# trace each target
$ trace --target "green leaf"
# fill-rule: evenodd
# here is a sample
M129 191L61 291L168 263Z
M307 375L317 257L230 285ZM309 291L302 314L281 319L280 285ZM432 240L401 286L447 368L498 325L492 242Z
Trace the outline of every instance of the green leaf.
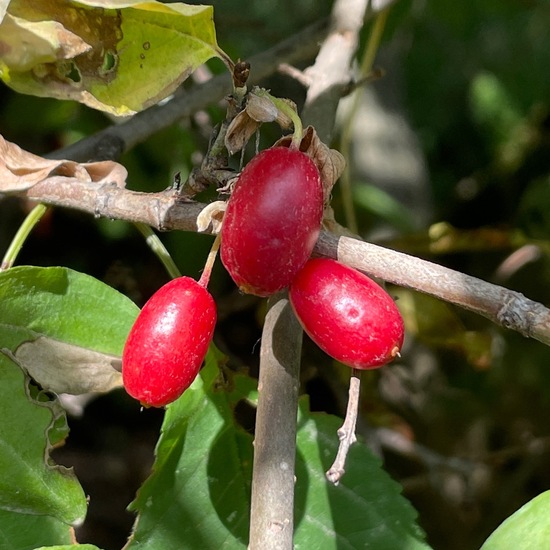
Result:
M73 545L69 545L43 546L32 550L102 550L95 545L89 544L71 544Z
M15 267L0 274L0 349L11 350L11 358L16 362L46 389L74 394L105 391L121 385L120 368L120 357L126 338L139 310L133 302L117 291L92 277L61 267L39 268L41 267Z
M550 539L550 516L548 512L550 508L550 491L546 491L533 499L522 507L502 523L484 543L481 550L515 550L521 548L546 548Z
M24 328L36 334L108 354L120 355L130 328L139 310L133 302L114 289L92 277L63 267L42 267L22 266L13 268L0 274L0 317L3 327L3 332Z
M38 544L60 544L69 545L74 538L74 532L70 526L50 516L41 516L24 514L0 510L0 547L4 550L35 550ZM75 546L63 546L59 548L69 548L75 550Z
M54 2L47 0L12 0L0 29L0 76L7 85L19 92L41 96L76 100L89 106L119 115L128 115L154 104L169 95L195 70L210 58L221 55L216 40L212 7L179 3L164 4L156 1L144 2L140 0L61 0Z
M5 355L0 354L0 386L4 394L0 402L0 466L0 510L54 518L67 524L73 524L84 519L87 508L86 498L81 487L71 471L63 467L53 465L49 457L49 452L52 444L59 443L68 433L65 415L58 403L45 400L43 395L38 394L38 400L32 397L28 379L15 363ZM12 514L13 523L5 524L8 516L4 514L4 534L14 527L21 519Z
M401 496L401 488L382 468L381 462L365 444L357 443L351 447L346 464L346 473L337 487L326 480L325 473L330 467L336 455L338 444L337 430L342 424L341 419L330 415L309 412L307 397L300 400L297 441L298 449L296 465L295 550L318 548L340 550L362 548L375 548L379 550L393 550L397 548L418 549L428 549L423 533L416 523L417 513L407 500Z
M237 404L243 401L253 405L256 398L255 381L242 375L233 378L229 394L219 383L217 363L223 360L211 350L199 378L180 399L168 407L156 453L157 457L151 476L141 488L131 508L139 513L134 534L127 549L179 549L183 540L188 548L218 548L245 549L247 545L252 455L252 438L239 427L233 413ZM383 471L380 462L365 445L355 444L350 454L346 475L338 487L329 484L324 474L336 454L338 439L336 432L341 423L340 419L327 415L309 413L307 400L303 399L300 404L297 459L296 463L295 548L308 550L312 548L335 549L370 547L383 550L399 548L426 549L422 532L415 522L416 512L400 492L400 486Z
M156 459L151 476L140 489L130 509L139 512L134 532L127 549L171 550L181 547L183 540L186 548L244 548L248 533L249 495L248 486L250 477L252 441L250 436L237 426L232 419L230 395L218 388L218 362L222 358L211 348L207 356L205 366L192 386L175 402L168 406L156 452Z

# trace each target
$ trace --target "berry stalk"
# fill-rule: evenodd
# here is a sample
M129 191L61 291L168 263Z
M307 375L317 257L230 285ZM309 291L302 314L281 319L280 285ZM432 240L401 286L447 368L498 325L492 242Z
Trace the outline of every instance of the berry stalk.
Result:
M204 269L198 282L199 285L205 288L207 288L215 261L218 251L220 246L221 238L220 234L217 234L207 258Z
M11 242L2 260L0 267L0 271L5 271L12 267L25 241L34 227L41 219L46 212L48 208L45 204L37 204L26 217Z
M135 226L145 238L146 243L164 266L167 272L173 279L181 276L181 274L170 254L160 239L150 226L142 223L134 223Z

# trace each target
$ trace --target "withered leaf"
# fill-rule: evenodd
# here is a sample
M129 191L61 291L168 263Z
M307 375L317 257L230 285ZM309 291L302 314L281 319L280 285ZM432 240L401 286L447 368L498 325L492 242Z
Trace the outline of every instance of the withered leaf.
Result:
M229 153L232 155L243 149L251 138L261 125L261 123L251 118L247 112L243 110L232 120L227 130L224 140L224 144Z
M45 389L60 393L78 395L92 392L103 393L122 386L121 359L117 357L45 337L38 337L37 339L23 343L15 351L14 358L19 365L35 380Z
M6 140L0 135L0 192L9 193L24 191L39 183L46 182L49 178L60 177L88 182L95 182L99 184L114 183L121 188L125 186L127 171L122 165L112 161L105 161L89 163L79 163L68 160L52 160L41 157L24 150L17 145Z
M245 107L231 122L228 128L225 139L225 146L231 155L241 150L263 123L276 121L282 129L289 129L292 125L292 121L286 114L279 110L275 104L265 95L259 94L260 88L254 88L248 93ZM296 106L291 100L283 100L295 110Z

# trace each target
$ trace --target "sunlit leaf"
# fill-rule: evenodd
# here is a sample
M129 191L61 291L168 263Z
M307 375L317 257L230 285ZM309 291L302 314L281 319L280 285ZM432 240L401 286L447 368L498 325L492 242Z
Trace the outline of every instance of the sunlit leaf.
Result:
M486 541L480 550L515 550L521 548L546 548L550 539L550 516L548 512L550 505L550 491L546 491L533 499L522 507L500 525Z
M13 363L6 355L0 354L0 384L3 394L0 400L0 463L0 510L21 514L29 514L50 517L67 524L72 524L83 520L87 509L87 504L85 494L71 471L52 464L49 454L52 442L58 444L62 436L66 436L68 432L64 412L56 402L32 397L28 379L18 366ZM49 433L52 427L56 431L50 440ZM5 529L14 528L11 519ZM54 522L49 522L57 529Z
M218 363L224 358L210 352L199 378L180 399L168 407L156 453L157 457L151 476L142 487L131 507L138 515L134 533L127 549L179 549L183 540L188 548L223 548L243 550L247 547L252 455L252 437L243 431L236 420L234 412L237 403L254 404L257 398L254 380L238 375L227 385L220 383ZM342 421L330 415L310 413L307 400L302 400L298 422L295 511L295 548L307 550L314 548L332 549L368 547L392 550L396 548L427 549L422 532L415 523L416 512L400 494L401 488L382 470L381 463L364 444L356 444L352 449L345 476L337 488L325 479L325 472L336 454L338 439L336 432Z
M53 548L68 548L75 550L74 546L69 546L74 539L74 532L72 527L51 516L27 514L0 510L0 547L4 549L17 550L33 550L37 549L37 545L56 545L63 544L61 547L56 546Z
M251 466L252 438L234 423L230 402L230 396L221 389L217 392L216 381L219 374L217 354L210 350L200 376L180 399L168 406L156 452L156 459L151 476L140 489L131 509L139 513L133 535L127 549L179 549L184 541L187 548L245 548L248 531L249 497L248 488Z
M172 93L180 83L202 64L220 53L216 41L212 7L138 0L60 0L54 3L47 0L12 0L0 29L0 76L7 85L20 92L34 95L76 100L92 107L120 115L128 115L154 104Z
M381 462L366 445L359 443L352 446L346 462L346 472L338 486L328 482L324 474L330 467L336 455L339 442L337 432L342 423L341 419L330 415L308 412L308 400L302 400L300 406L296 471L296 519L295 550L308 550L312 548L322 548L326 550L346 548L375 548L379 550L393 550L397 548L406 548L410 550L428 549L423 533L416 523L417 513L407 500L401 496L401 488L382 468Z
M16 267L0 274L0 348L9 350L10 357L28 372L46 389L69 393L104 392L121 385L120 368L120 356L129 330L139 311L132 301L112 288L89 276L64 268Z

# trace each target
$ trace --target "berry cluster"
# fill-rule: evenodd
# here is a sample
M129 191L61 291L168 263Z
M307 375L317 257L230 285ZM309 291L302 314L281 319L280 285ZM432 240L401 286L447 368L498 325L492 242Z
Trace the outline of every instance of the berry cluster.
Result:
M323 210L323 191L319 171L310 157L296 149L279 146L259 152L246 166L235 185L225 213L221 233L221 261L242 292L268 297L283 288L289 288L290 302L304 330L317 345L336 360L356 369L376 368L389 362L398 355L403 341L404 328L401 316L392 298L376 283L363 274L332 259L310 257L320 232ZM206 282L180 277L163 286L144 306L130 333L123 354L123 379L127 392L147 406L163 406L173 401L187 389L198 373L212 337L216 320L216 310L213 298L205 288Z

